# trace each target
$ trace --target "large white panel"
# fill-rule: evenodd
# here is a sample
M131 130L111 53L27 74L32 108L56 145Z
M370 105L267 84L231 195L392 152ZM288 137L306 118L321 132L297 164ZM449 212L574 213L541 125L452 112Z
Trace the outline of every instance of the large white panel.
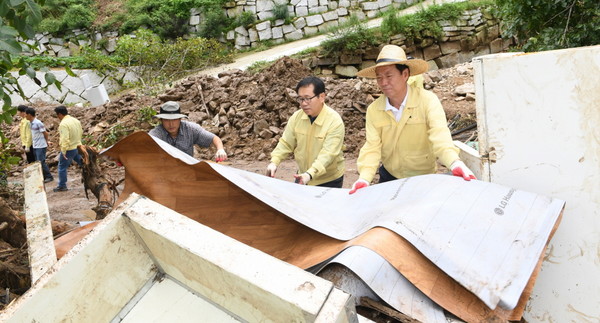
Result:
M476 90L480 145L480 153L495 156L495 162L483 167L484 178L493 182L566 200L566 206L562 222L551 244L524 317L530 322L600 322L600 90L598 76L600 72L600 46L587 47L527 54L521 53L483 56L475 59Z

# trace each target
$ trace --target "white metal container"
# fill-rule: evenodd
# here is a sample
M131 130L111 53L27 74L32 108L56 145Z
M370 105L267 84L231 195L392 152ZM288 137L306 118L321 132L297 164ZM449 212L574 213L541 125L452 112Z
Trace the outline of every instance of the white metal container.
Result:
M551 241L542 269L525 313L527 322L600 322L600 86L598 80L600 73L600 46L595 46L528 54L516 53L481 56L474 59L480 153L483 157L479 165L471 164L484 180L565 200L566 206L561 225Z

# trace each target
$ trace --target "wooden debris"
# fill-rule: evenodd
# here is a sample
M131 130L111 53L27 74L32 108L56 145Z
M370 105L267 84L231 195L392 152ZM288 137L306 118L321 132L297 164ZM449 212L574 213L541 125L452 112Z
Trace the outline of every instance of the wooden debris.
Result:
M118 182L106 177L98 165L97 161L97 157L99 153L96 148L89 146L81 145L78 146L78 150L81 155L83 160L82 175L82 183L83 181L86 197L88 199L88 190L90 190L98 200L98 205L93 209L96 213L96 220L103 219L113 208L115 202L119 194L117 187L121 182L122 180Z

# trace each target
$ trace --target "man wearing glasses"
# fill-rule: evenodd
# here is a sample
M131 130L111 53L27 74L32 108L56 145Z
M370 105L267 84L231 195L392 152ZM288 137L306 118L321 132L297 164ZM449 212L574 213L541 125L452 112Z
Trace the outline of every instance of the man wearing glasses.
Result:
M334 110L325 104L325 86L322 80L313 76L309 76L300 81L296 87L297 100L301 108L291 116L277 145L271 154L271 162L267 168L267 175L274 177L278 165L292 153L298 166L298 174L294 175L296 183L316 186L341 188L343 184L344 165L343 148L345 129L341 116Z

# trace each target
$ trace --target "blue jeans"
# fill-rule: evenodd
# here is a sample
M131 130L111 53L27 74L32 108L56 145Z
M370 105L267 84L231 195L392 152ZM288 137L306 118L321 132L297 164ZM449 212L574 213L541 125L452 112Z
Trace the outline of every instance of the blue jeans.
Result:
M43 147L45 148L34 148L33 150L35 155L35 159L40 162L42 168L43 176L44 179L53 178L52 174L50 172L49 168L46 163L46 155L47 147Z
M67 169L71 164L73 160L79 165L82 166L82 159L77 150L78 149L74 149L66 152L66 159L62 152L59 154L58 171L59 178L58 187L62 188L66 188L67 176Z

